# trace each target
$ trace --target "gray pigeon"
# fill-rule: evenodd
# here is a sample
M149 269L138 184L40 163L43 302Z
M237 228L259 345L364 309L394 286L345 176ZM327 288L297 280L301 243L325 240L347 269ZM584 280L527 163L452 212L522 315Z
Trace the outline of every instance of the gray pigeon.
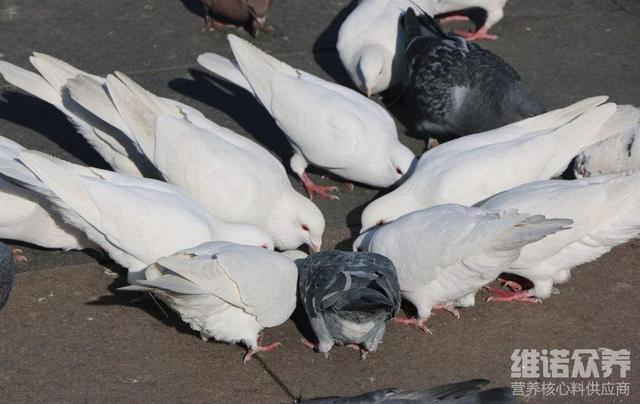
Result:
M16 262L12 251L4 243L0 242L0 309L4 306L9 296L11 290L16 269Z
M396 315L400 306L400 293L396 270L390 259L374 253L359 253L339 251L326 251L308 256L299 274L299 292L301 301L317 339L317 343L307 345L326 355L334 344L350 346L360 350L362 360L368 353L376 350L384 335L385 323Z
M429 135L462 136L494 129L544 112L544 106L525 89L518 73L500 57L474 43L467 42L459 36L445 33L435 21L427 14L417 16L411 7L405 14L404 21L406 40L406 51L409 67L409 78L405 86L406 101L415 109L416 129Z
M516 400L510 387L496 388L480 391L490 381L481 379L475 379L462 382L439 386L423 390L411 390L389 389L379 390L351 397L329 397L298 401L302 404L349 404L402 403L417 402L425 404L486 404L500 404L515 403Z

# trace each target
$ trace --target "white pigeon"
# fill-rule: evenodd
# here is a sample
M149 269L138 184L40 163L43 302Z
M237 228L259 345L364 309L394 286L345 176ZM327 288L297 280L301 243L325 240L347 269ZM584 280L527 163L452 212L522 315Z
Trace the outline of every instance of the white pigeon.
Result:
M243 88L250 88L255 96L271 114L288 138L294 150L294 155L290 162L291 168L301 179L310 195L316 194L331 199L338 199L331 193L336 187L319 186L313 183L305 170L310 163L345 179L377 187L388 187L400 180L409 170L415 158L412 152L398 141L396 125L388 112L379 105L355 91L293 68L258 49L246 41L229 34L231 46L242 74L230 73L234 64L217 55L203 54L198 57L198 62L206 68Z
M574 223L570 229L550 236L538 242L524 247L518 260L510 264L504 271L525 277L534 283L534 289L530 291L518 291L510 293L496 289L498 296L490 298L495 301L508 301L515 300L532 301L531 296L546 298L551 295L554 282L561 283L567 281L572 268L595 259L608 252L614 247L640 235L640 172L588 178L570 181L558 180L539 181L523 185L499 194L480 204L481 207L488 209L505 209L516 208L521 211L540 213L549 217L570 217Z
M409 7L415 6L411 0L361 0L341 25L336 46L341 61L356 86L370 97L391 87L401 84L406 77L407 73L404 38L399 27L400 18Z
M96 247L82 232L71 226L65 224L52 208L51 204L39 194L15 185L10 182L0 178L0 239L9 239L25 242L47 248L69 250L77 250ZM0 135L0 165L6 169L21 169L20 164L14 160L24 148L20 145Z
M412 175L398 188L369 204L363 212L361 220L363 231L376 225L390 222L406 213L445 203L456 203L469 206L500 192L528 182L550 178L561 174L574 157L587 147L609 136L608 131L600 131L601 126L612 116L616 109L615 104L610 103L599 106L607 97L594 97L582 101L565 108L553 111L493 130L456 139L428 151L420 159Z
M139 278L143 269L159 258L183 249L209 241L228 241L274 249L269 237L256 227L250 225L226 223L214 217L177 187L160 181L123 175L109 171L77 165L34 151L22 151L18 159L26 168L16 170L0 167L0 172L28 188L46 197L55 207L65 222L81 230L93 241L101 247L118 263L129 270L129 281Z
M615 116L602 128L611 131L612 136L588 148L576 157L574 164L574 173L577 178L616 173L640 169L640 109L629 105L618 106Z
M120 290L152 291L174 310L206 341L211 338L231 343L243 342L249 348L243 362L249 361L254 354L274 349L281 344L262 345L262 329L280 325L288 319L296 307L297 270L293 261L286 256L259 248L224 242L209 242L160 259L144 271L145 278L137 280L131 285Z
M166 181L183 189L214 216L227 222L252 224L262 229L273 239L275 246L281 249L293 249L304 243L308 244L312 250L320 251L325 223L322 213L313 203L293 189L283 164L258 144L230 130L216 124L194 110L188 110L185 116L164 100L145 90L124 74L116 73L106 78L106 94L102 86L87 77L80 77L66 81L70 96L79 104L96 115L122 127L125 134L130 137L161 174ZM101 97L105 98L104 102L99 101Z
M29 59L40 75L34 73L4 61L0 61L0 73L9 83L38 98L52 105L65 114L70 121L93 148L118 172L135 176L157 177L156 171L136 148L134 144L116 127L106 123L89 114L70 100L64 90L65 83L70 79L79 75L89 77L100 85L104 82L104 78L92 75L76 68L63 61L47 55L35 52Z
M504 14L504 10L507 0L422 0L431 16L446 14L450 14L440 20L442 22L471 19L477 26L474 32L455 31L456 34L463 37L468 40L478 40L482 39L493 40L497 39L497 36L488 33L489 29L503 18ZM455 14L456 11L468 10L474 8L478 8L484 11L481 16L472 15L471 17Z
M374 252L390 258L396 267L402 296L414 304L417 310L417 318L400 321L416 325L424 331L429 332L424 324L433 308L446 309L459 317L456 306L467 307L474 305L476 293L517 260L522 248L562 229L571 224L571 219L547 219L541 215L520 214L516 209L500 211L446 204L408 214L389 224L361 235L354 244L354 250Z

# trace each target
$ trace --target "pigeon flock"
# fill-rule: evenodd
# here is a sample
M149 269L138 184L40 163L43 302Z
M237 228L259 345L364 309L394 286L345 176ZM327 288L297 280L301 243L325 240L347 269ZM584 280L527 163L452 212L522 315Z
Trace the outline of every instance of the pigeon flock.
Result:
M268 111L294 151L288 166L306 188L306 196L294 190L284 164L263 146L212 121L189 105L153 94L119 71L100 78L47 54L35 53L29 59L36 73L0 60L0 74L12 85L56 107L70 120L80 135L111 165L113 171L78 165L24 147L0 135L0 239L17 240L50 249L100 249L128 271L128 290L155 294L206 340L210 339L246 345L245 361L281 345L264 341L264 330L287 322L298 305L303 308L316 339L302 343L327 356L334 345L353 347L363 358L380 347L388 321L412 325L429 334L427 322L434 308L460 316L460 308L473 307L477 293L498 278L502 283L488 301L538 303L551 296L555 285L569 281L571 270L640 235L640 134L640 109L595 96L548 112L509 63L472 40L496 38L487 31L502 18L506 0L361 0L339 29L336 49L354 87L341 86L284 63L234 34L228 37L235 61L210 52L198 56L196 61L214 75L243 89ZM345 181L390 190L366 206L361 217L362 228L351 252L321 250L325 219L313 200L314 196L338 201L337 187L315 184L306 170L310 165ZM499 388L478 393L485 381L474 380L422 391L381 390L361 397L320 399L308 402L376 402L400 400L428 402L511 402L512 396ZM271 0L203 0L206 28L245 27L252 34L273 29L265 23ZM390 94L411 111L413 128L421 135L453 138L417 156L400 141L393 116L371 97ZM26 259L0 242L0 307L7 301L17 261ZM447 32L440 24L467 19L477 25L473 32ZM416 317L399 316L401 300L415 305ZM521 276L533 282L533 289L503 277L503 273ZM306 245L310 255L296 249Z

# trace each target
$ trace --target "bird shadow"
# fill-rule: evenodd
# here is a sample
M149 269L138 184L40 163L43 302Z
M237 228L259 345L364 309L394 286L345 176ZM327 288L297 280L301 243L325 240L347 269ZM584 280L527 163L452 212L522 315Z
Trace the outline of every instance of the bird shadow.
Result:
M338 33L341 25L357 5L358 0L352 0L349 4L339 12L318 37L314 43L313 48L313 55L316 62L333 80L339 84L349 87L353 87L351 80L340 59L336 49L336 45L338 37Z
M348 212L346 216L346 225L350 232L350 236L348 238L338 242L335 246L335 250L352 251L352 246L355 240L360 236L361 222L361 216L366 207L373 201L393 191L396 187L391 187L391 188L379 190L376 194L365 202L357 206Z
M309 319L305 311L299 298L295 309L293 313L290 318L293 322L296 328L303 338L309 341L313 341L317 342L317 338L310 323Z
M205 15L205 12L203 4L201 0L180 0L181 2L188 11L201 17L204 19Z
M3 92L0 101L0 118L37 132L55 143L64 150L90 166L101 168L110 169L110 167L76 130L63 114L54 107L36 98L19 92Z
M127 281L127 270L114 262L107 257L104 261L99 263L104 267L114 272L118 275L107 288L111 294L101 296L97 299L86 303L87 305L98 306L128 306L135 307L143 311L166 326L172 327L180 333L199 337L199 333L191 328L188 324L182 321L178 314L171 309L160 299L147 292L143 293L130 291L122 291L118 289L129 285Z
M288 161L292 155L292 150L285 136L268 112L250 93L238 86L196 69L190 69L189 72L194 79L177 78L169 82L169 87L175 91L212 107L223 112L232 119L255 140L274 153L283 161Z

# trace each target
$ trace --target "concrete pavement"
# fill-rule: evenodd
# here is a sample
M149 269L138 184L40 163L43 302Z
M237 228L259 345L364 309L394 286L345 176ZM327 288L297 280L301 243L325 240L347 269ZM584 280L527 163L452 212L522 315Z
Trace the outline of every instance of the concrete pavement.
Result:
M301 335L293 321L267 332L267 340L282 341L285 348L259 356L259 360L243 365L241 347L210 342L205 344L169 310L166 315L151 301L135 307L127 303L132 295L114 291L125 282L116 275L123 270L96 254L23 248L30 261L21 265L12 297L0 316L0 399L4 402L257 402L287 402L293 397L356 393L380 387L423 387L475 377L489 378L496 385L510 385L511 352L517 348L595 348L630 349L638 353L640 329L638 288L640 281L639 243L634 241L575 271L573 280L542 305L485 304L481 293L477 307L463 311L461 320L439 313L430 322L435 335L426 337L413 329L390 325L382 348L362 362L351 349L334 348L331 361L307 351L299 341ZM98 75L121 70L154 93L193 105L218 123L257 140L285 160L290 154L286 141L267 113L241 92L211 77L194 62L197 55L208 50L230 56L224 33L203 32L198 0L113 0L107 3L64 0L37 5L25 0L0 0L0 58L30 69L27 56L33 51L48 53ZM591 95L608 94L614 102L640 104L640 29L640 0L510 0L504 18L493 30L501 37L494 43L482 42L515 66L527 84L551 109ZM350 2L345 0L276 0L269 18L275 34L259 36L257 45L290 64L344 84L350 84L334 53L335 34ZM102 167L106 165L57 110L0 80L0 134L32 148L74 161ZM349 248L351 233L357 229L361 208L379 193L361 186L351 193L339 184L341 202L317 201L327 220L325 247ZM640 402L640 379L631 364L631 397L614 397L616 402ZM612 402L611 397L555 398L543 402ZM400 124L401 140L419 154L425 142L407 135Z

